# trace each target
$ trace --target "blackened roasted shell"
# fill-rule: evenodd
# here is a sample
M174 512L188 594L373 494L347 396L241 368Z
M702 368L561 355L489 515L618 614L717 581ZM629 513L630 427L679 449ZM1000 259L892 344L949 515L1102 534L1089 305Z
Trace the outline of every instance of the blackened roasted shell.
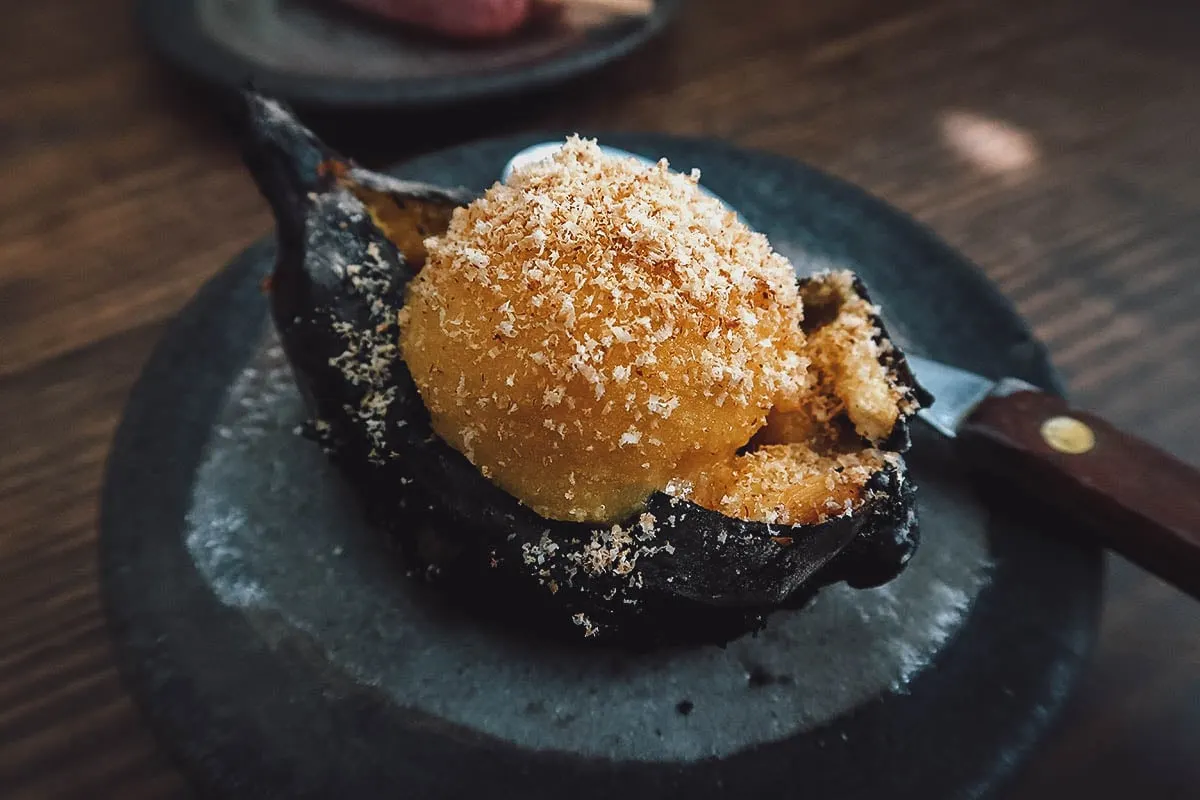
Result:
M821 587L840 580L858 588L879 585L897 576L919 544L914 489L902 461L889 464L869 479L865 502L853 513L817 525L790 527L738 520L662 492L651 495L644 510L656 520L652 536L633 519L614 527L544 519L481 475L475 466L433 432L428 413L399 353L396 322L407 285L422 264L421 238L444 231L453 209L472 200L473 192L399 180L362 169L330 150L280 103L247 92L241 128L245 161L276 216L278 252L270 282L271 314L310 415L309 428L352 485L375 522L394 536L412 565L443 583L453 598L509 624L563 629L589 637L648 643L694 640L721 641L759 626L773 609L801 604ZM928 401L893 345L887 363L922 403ZM899 453L908 448L907 419L900 419L886 445ZM382 218L398 220L385 234Z

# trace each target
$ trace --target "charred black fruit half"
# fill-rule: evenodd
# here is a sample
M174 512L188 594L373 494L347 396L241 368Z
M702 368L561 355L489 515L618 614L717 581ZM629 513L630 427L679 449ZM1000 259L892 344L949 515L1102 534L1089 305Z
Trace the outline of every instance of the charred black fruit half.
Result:
M276 217L278 249L274 271L268 282L272 316L309 415L312 434L339 467L373 519L399 543L410 562L443 583L454 600L500 620L590 639L652 644L697 640L722 641L760 626L773 610L801 604L821 587L840 580L858 588L886 582L901 571L918 545L915 493L901 455L909 447L908 420L929 398L912 377L858 279L848 273L830 273L801 280L809 340L829 342L814 361L813 398L805 408L774 419L743 449L751 455L788 448L804 437L804 457L836 471L856 470L865 477L818 518L803 524L780 523L771 508L740 516L724 513L721 476L704 475L652 494L635 514L607 525L545 518L486 478L468 458L439 436L398 347L398 323L409 283L425 264L425 238L444 233L455 210L472 202L475 193L394 179L366 170L330 150L281 103L247 92L240 127L246 164ZM883 414L852 397L855 375L878 380L895 407ZM836 360L842 347L871 356L856 373Z

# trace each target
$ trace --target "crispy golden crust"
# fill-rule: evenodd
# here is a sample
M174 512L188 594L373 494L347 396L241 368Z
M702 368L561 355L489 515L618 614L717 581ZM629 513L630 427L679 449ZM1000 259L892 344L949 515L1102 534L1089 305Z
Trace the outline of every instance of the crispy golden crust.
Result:
M604 156L594 142L571 137L556 156L524 169L453 215L446 234L424 240L428 262L411 285L400 319L400 347L437 433L504 489L549 519L611 522L626 519L655 490L686 485L696 503L741 519L791 524L812 523L852 510L884 453L870 448L886 439L903 413L904 392L881 361L888 343L879 336L873 307L855 291L851 272L834 272L798 291L792 265L720 204L697 189L698 176L673 174L664 162L649 168L630 160ZM754 450L737 455L749 441Z
M852 272L829 272L806 284L802 292L808 336L804 352L810 363L808 389L792 404L777 406L751 442L752 450L675 484L690 489L690 499L700 505L742 520L791 525L820 523L854 511L865 501L864 490L871 476L899 455L872 447L889 438L900 417L912 413L905 390L884 363L885 348L890 347L876 324L877 309L856 292Z
M696 189L697 178L602 155L594 143L572 138L555 158L530 167L455 214L447 234L427 240L428 263L411 286L401 321L401 349L438 433L501 486L548 518L605 521L622 519L673 477L724 460L749 440L778 402L796 397L807 384L800 305L792 266L719 204Z
M870 448L846 453L821 454L803 443L762 445L752 451L704 471L690 485L677 483L672 487L674 492L700 505L737 519L789 526L818 524L833 518L849 514L861 504L866 483L895 455Z
M852 272L829 272L822 281L809 284L803 297L810 328L816 319L821 323L810 332L806 352L811 360L815 396L825 400L819 405L820 415L827 419L844 410L860 436L871 442L881 442L887 438L902 415L914 411L906 407L905 392L883 363L884 349L891 345L885 341L881 342L875 320L878 309L866 301L854 289Z

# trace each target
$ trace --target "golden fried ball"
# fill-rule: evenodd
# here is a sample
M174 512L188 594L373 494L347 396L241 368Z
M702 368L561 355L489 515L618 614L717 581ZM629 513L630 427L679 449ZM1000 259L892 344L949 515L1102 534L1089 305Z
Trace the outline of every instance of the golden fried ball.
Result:
M428 259L409 289L400 320L400 349L432 418L434 430L502 488L547 518L603 522L622 519L672 479L727 460L761 428L770 409L794 402L805 388L807 361L803 354L802 310L791 265L719 203L697 189L698 175L673 174L664 162L649 168L633 160L605 156L593 141L571 137L553 158L526 167L454 215L446 234L426 240Z

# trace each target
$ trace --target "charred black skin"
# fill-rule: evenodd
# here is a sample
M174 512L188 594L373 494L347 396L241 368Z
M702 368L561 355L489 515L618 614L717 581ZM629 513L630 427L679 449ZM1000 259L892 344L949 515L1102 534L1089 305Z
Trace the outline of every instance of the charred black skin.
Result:
M914 491L901 462L871 477L866 503L853 514L813 526L785 527L735 519L660 492L649 497L645 511L655 517L654 548L668 542L674 547L641 555L631 573L587 572L565 556L582 548L605 526L545 519L482 476L472 463L433 432L427 411L397 349L396 317L415 271L407 257L374 223L361 201L345 185L346 179L392 196L396 202L458 207L473 199L469 192L395 180L363 170L327 148L280 103L247 91L239 127L245 162L277 218L277 260L269 285L272 317L310 418L310 430L353 488L373 522L391 535L408 563L450 589L444 594L473 613L491 617L495 623L641 647L702 641L720 643L761 627L772 610L801 605L823 587L841 580L856 588L882 584L898 575L919 544ZM388 400L372 431L358 411L382 395ZM889 443L901 452L908 447L907 420L899 421ZM917 387L896 349L894 367ZM553 544L551 557L536 561L546 542Z

